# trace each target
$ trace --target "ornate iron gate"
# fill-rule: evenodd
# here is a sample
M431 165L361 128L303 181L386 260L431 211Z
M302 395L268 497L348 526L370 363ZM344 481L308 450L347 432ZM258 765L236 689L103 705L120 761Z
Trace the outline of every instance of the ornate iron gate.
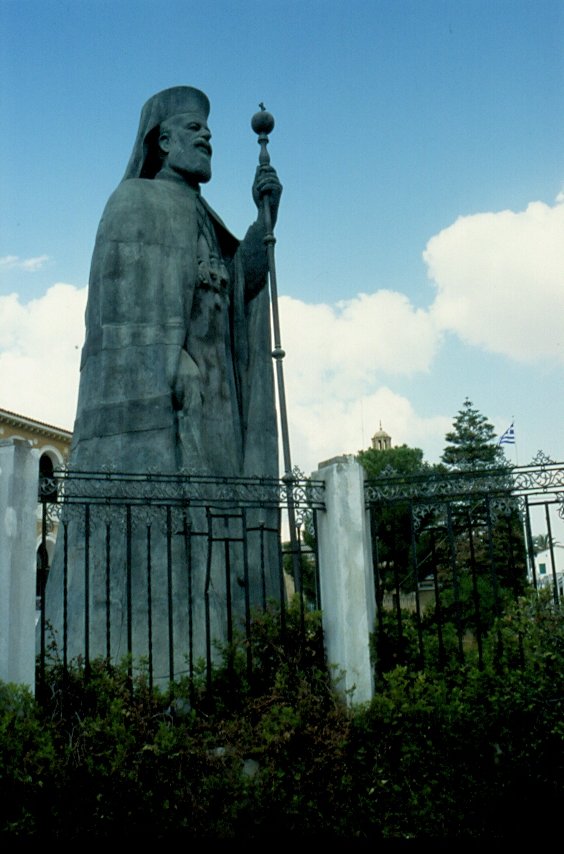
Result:
M376 639L376 658L379 672L409 660L422 668L431 658L443 665L453 657L460 662L472 650L483 664L483 641L493 623L508 602L530 588L549 587L556 604L564 598L564 464L553 461L540 452L528 466L405 476L393 472L366 482L366 500L371 512L374 566L378 612Z
M299 530L307 513L322 505L322 495L296 470L292 478L272 479L127 474L60 470L41 480L42 542L38 552L38 685L44 681L46 660L53 658L65 668L77 659L87 668L94 657L117 663L125 659L148 673L151 685L206 673L209 681L213 667L236 638L249 637L254 609L265 610L274 602L278 604L283 631L286 605L293 591L302 592L304 566L315 566L313 596L317 601L316 551L306 546ZM284 516L290 505L298 534L288 544ZM51 561L46 547L48 534L56 530L56 550ZM247 643L249 673L253 668ZM299 598L306 608L306 597Z

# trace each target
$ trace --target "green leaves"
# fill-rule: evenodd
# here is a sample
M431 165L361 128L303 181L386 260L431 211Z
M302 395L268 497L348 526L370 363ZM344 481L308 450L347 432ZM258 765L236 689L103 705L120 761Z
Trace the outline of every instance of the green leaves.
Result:
M465 471L486 468L494 466L501 467L507 466L507 461L501 447L496 444L496 435L494 427L483 414L477 409L467 397L453 422L453 430L445 435L446 445L441 458L443 463L452 470Z
M291 607L285 629L290 652L284 657L279 613L274 609L256 621L253 653L259 681L251 685L235 667L230 692L217 707L206 708L198 691L188 700L188 684L176 684L171 695L150 691L141 676L131 684L125 668L108 669L103 662L94 662L89 680L79 666L64 678L60 671L50 670L48 699L40 706L25 688L0 684L0 831L4 840L169 840L400 839L505 839L534 832L547 837L558 829L564 772L564 613L548 593L531 591L497 618L484 643L484 667L480 670L468 655L465 665L442 670L429 663L423 672L409 665L391 668L379 682L373 702L350 709L336 698L314 642L319 615L307 615L309 641L301 639L299 607ZM242 639L225 655L246 658Z

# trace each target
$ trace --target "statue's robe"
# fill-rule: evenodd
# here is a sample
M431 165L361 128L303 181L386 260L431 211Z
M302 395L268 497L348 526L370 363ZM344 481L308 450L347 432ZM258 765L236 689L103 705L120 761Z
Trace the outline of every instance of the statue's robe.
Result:
M123 180L109 200L100 222L91 268L77 412L68 469L99 472L109 467L120 472L278 478L278 463L265 246L255 224L240 244L194 190L183 183L154 179ZM86 625L89 655L105 655L109 644L112 658L119 659L131 645L133 654L159 658L158 676L168 673L170 596L176 604L189 596L195 606L189 627L185 617L174 616L175 676L186 668L177 662L187 657L186 639L190 634L190 657L204 655L202 642L206 621L224 641L226 583L236 598L246 586L236 560L231 565L232 578L226 582L224 569L198 566L204 555L204 538L181 536L188 525L192 531L207 526L204 511L191 511L173 520L172 552L167 549L161 522L147 525L123 516L123 531L134 522L133 545L113 532L109 558L103 524L89 533L87 565L89 605L85 624L85 544L77 533L67 542L68 598L66 629L69 657L83 652ZM46 592L46 616L61 642L64 621L62 547L58 545ZM266 578L247 578L249 600L279 595L278 567L268 566ZM211 615L203 610L204 593L211 595ZM152 599L150 622L147 617L147 589Z

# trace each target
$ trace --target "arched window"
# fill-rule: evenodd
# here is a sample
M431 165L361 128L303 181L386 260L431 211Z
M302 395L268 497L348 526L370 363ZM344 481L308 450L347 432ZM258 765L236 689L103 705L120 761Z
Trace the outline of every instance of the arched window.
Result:
M40 458L39 464L40 484L40 500L47 502L56 502L57 498L57 487L56 480L54 476L54 471L53 462L48 453L43 453Z

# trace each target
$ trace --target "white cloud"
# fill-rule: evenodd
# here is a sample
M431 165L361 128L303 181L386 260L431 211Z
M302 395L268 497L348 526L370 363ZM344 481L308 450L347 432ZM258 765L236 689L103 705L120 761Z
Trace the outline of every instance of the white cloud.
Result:
M17 266L19 260L19 256L9 255L0 257L0 269L9 269Z
M70 430L74 421L78 384L80 355L84 336L84 313L86 301L86 288L80 289L68 284L58 283L49 288L45 295L25 304L14 294L0 298L0 407Z
M342 301L333 306L322 304L309 304L284 296L279 301L282 331L282 344L287 353L286 360L295 403L332 399L354 400L374 387L374 383L391 376L411 376L418 372L428 371L437 350L438 338L433 319L426 311L415 309L404 295L386 289L370 294L361 293L353 299Z
M462 217L429 240L423 256L437 291L431 311L438 327L454 332L465 342L523 363L533 363L549 359L564 364L564 195L560 194L554 206L532 201L524 211L517 213L508 210Z
M328 399L309 406L306 401L297 404L292 398L289 402L289 426L292 462L306 473L316 468L319 462L341 454L355 454L360 450L370 447L372 437L380 425L391 437L393 446L404 444L424 448L427 459L430 449L436 458L440 453L445 433L452 425L452 419L447 416L424 418L416 412L408 399L385 386L381 386L356 399Z
M428 312L414 308L403 294L381 289L373 294L359 294L356 298L340 302L334 306L308 304L285 296L279 299L282 345L287 354L283 362L292 458L292 463L307 472L324 459L344 453L354 453L367 446L381 419L394 444L414 444L435 435L443 436L450 425L450 419L423 419L417 416L408 400L392 391L387 384L394 376L412 376L419 372L428 372L438 349L440 337Z
M436 349L436 334L427 313L413 309L403 295L382 290L372 295L364 294L335 306L307 304L285 297L279 301L283 342L288 354L284 364L293 463L308 472L322 460L340 453L355 453L369 444L380 419L395 443L414 443L437 428L415 414L408 400L383 385L383 377L428 370ZM79 361L84 335L85 290L66 284L55 284L40 298L23 305L16 294L0 298L0 406L71 430L74 421L79 375Z
M49 259L49 255L43 255L26 259L21 259L19 256L11 255L0 257L0 269L20 269L29 272L35 272L41 269Z
M426 418L417 413L408 398L394 391L394 379L416 379L419 374L429 375L439 355L443 332L451 331L467 343L524 362L547 359L563 360L562 332L564 312L564 204L547 205L536 201L520 214L507 211L462 217L430 240L424 254L430 277L436 285L436 298L428 310L416 309L404 294L383 289L331 305L310 304L285 296L279 302L283 347L287 354L283 362L292 459L307 474L326 458L367 448L380 421L395 445L405 444L423 448L428 459L439 458L445 433L451 428L453 412L441 415L441 396L433 401L435 415ZM42 297L24 305L16 294L0 298L0 406L63 427L72 428L78 387L80 354L83 342L86 289L60 283L52 286Z

